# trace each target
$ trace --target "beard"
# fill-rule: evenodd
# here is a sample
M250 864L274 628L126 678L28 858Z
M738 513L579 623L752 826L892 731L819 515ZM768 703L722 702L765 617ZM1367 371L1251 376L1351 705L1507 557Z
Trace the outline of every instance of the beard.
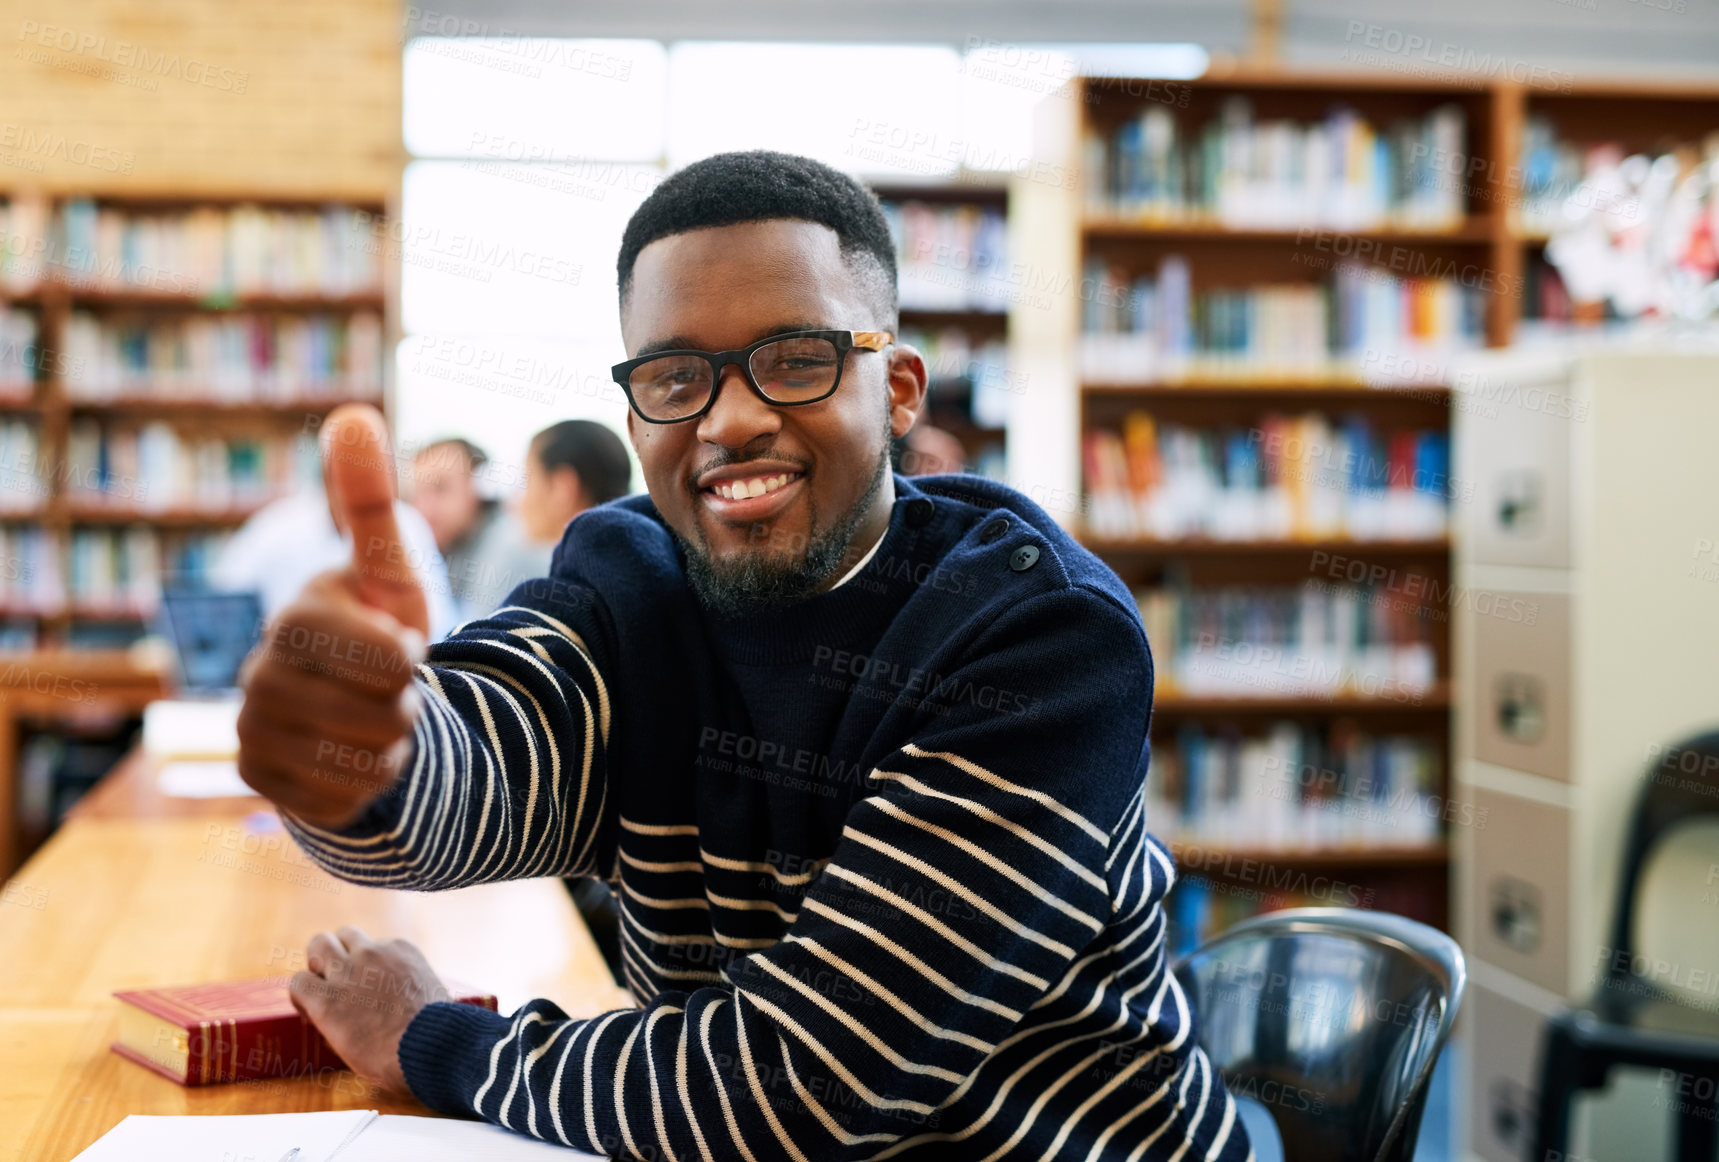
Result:
M733 616L759 613L810 597L834 573L879 493L890 467L889 443L887 439L866 487L856 501L831 524L822 527L815 509L811 513L809 530L802 549L774 550L764 547L721 560L711 558L701 530L695 529L698 545L674 532L685 554L687 580L701 603L714 614ZM754 525L755 538L767 542L774 536L764 525Z

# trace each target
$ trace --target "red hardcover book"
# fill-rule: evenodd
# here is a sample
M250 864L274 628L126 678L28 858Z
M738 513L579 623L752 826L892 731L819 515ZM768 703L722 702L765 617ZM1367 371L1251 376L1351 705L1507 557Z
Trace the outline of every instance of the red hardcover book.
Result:
M110 1046L115 1052L185 1085L196 1086L241 1080L318 1075L322 1071L348 1068L313 1025L292 1005L285 976L114 993L122 1003L119 1039ZM456 1000L497 1011L497 997L449 986Z

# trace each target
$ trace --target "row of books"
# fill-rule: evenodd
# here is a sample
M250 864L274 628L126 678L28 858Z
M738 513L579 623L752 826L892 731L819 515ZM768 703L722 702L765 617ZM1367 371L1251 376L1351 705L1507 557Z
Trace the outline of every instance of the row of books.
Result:
M900 307L909 310L1005 310L1011 301L1004 213L991 206L884 200L883 207L896 248Z
M1461 224L1467 205L1463 175L1467 130L1464 112L1457 104L1444 104L1417 118L1402 118L1381 129L1347 106L1334 106L1322 121L1256 120L1250 100L1235 95L1224 102L1217 117L1196 128L1183 124L1167 105L1152 104L1107 135L1090 128L1083 142L1089 211L1157 222L1210 221L1236 228L1294 229L1309 226L1355 229L1382 226L1441 229Z
M1338 846L1425 845L1440 838L1447 809L1441 792L1440 751L1433 739L1408 735L1373 735L1343 721L1329 726L1280 721L1259 734L1243 735L1233 730L1213 731L1192 723L1182 725L1168 745L1154 745L1147 818L1153 833L1179 842L1255 850L1300 850Z
M65 201L41 250L50 258L45 272L87 288L202 297L244 295L313 296L336 297L377 293L382 285L380 257L385 248L375 244L376 217L365 210L340 206L311 209L266 207L253 204L162 210L111 205L83 197Z
M38 193L17 193L10 197L0 196L0 290L12 293L22 293L32 289L39 281L44 271L50 212L48 199Z
M164 579L193 584L207 577L214 561L232 535L230 531L164 531L140 524L105 528L81 528L71 531L68 550L62 557L60 537L55 532L34 526L0 526L0 608L12 615L54 615L68 610L76 615L102 617L150 617L156 612Z
M1339 263L1323 281L1194 291L1187 259L1174 254L1163 259L1156 273L1135 275L1096 256L1088 257L1084 285L1096 288L1083 304L1080 362L1083 376L1092 381L1127 383L1201 375L1327 375L1345 367L1359 375L1361 364L1383 352L1402 366L1438 366L1452 353L1483 345L1486 298L1480 289L1446 277L1401 278L1357 263Z
M1451 492L1448 434L1432 429L1381 429L1365 415L1355 412L1338 420L1314 410L1295 416L1267 412L1254 427L1199 428L1161 422L1140 408L1126 415L1120 430L1093 428L1082 437L1089 531L1098 537L1171 539L1193 537L1233 540L1309 538L1402 539L1438 537L1447 532Z
M1428 639L1428 621L1444 614L1431 603L1385 588L1313 579L1298 586L1217 586L1194 588L1177 585L1139 589L1134 594L1155 657L1158 692L1186 696L1322 698L1348 694L1407 702L1417 699L1437 681L1437 658Z
M1020 377L1011 372L1006 341L996 338L976 342L970 331L960 327L925 329L903 325L899 341L919 349L925 360L934 400L940 395L970 394L969 405L972 422L979 427L1002 428L1007 424L1012 401L1023 387Z
M54 612L63 607L65 598L59 539L52 531L33 525L0 524L0 607L10 611L31 611Z
M51 492L51 483L43 474L44 466L40 459L40 432L37 423L16 416L0 421L0 512L11 513L33 512L42 508Z
M69 398L88 401L137 396L204 399L225 403L295 401L306 398L373 397L382 391L382 321L376 313L362 310L349 316L325 315L232 314L158 318L111 317L75 311L68 320L62 345L65 385Z
M77 504L110 506L127 511L156 512L183 509L216 512L252 507L297 490L316 487L321 471L314 438L304 432L251 437L182 434L164 421L125 426L82 417L71 424L68 438L66 495Z
M38 343L38 320L33 312L0 304L0 397L11 399L27 399L33 391L42 359Z

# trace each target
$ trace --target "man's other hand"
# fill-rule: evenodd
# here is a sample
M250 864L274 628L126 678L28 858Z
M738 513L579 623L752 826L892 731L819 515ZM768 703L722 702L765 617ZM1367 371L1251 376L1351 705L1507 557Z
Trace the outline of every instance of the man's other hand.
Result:
M453 999L416 946L404 940L374 941L356 927L348 926L314 935L307 948L307 970L295 973L288 986L294 1005L309 1018L353 1072L395 1096L412 1098L398 1059L399 1044L413 1017L427 1004Z

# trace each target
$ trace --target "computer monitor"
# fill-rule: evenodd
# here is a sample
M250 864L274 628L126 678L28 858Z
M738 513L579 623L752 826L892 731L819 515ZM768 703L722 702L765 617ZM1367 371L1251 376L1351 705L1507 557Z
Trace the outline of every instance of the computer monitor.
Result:
M236 693L241 663L260 639L264 619L259 593L248 591L222 592L200 589L171 589L163 591L160 614L165 636L172 643L177 660L180 693L184 695L220 695Z

